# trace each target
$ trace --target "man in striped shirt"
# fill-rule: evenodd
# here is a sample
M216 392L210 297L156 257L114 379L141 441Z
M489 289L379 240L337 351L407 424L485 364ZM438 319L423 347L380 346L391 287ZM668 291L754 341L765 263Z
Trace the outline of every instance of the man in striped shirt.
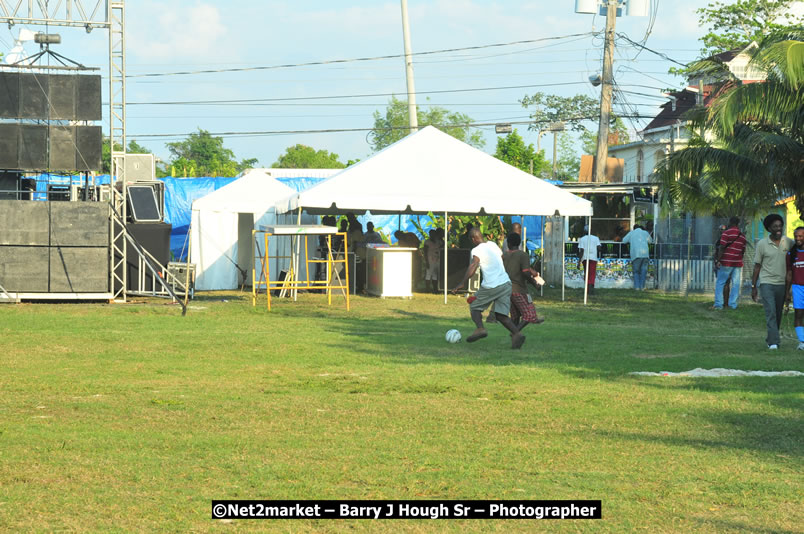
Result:
M729 296L728 306L733 309L737 308L740 289L740 281L743 264L743 257L745 253L747 243L745 237L739 229L739 217L730 217L728 228L722 233L718 246L717 258L715 264L717 271L717 276L713 309L719 310L723 309L724 302L723 289L727 281L730 281L731 290Z

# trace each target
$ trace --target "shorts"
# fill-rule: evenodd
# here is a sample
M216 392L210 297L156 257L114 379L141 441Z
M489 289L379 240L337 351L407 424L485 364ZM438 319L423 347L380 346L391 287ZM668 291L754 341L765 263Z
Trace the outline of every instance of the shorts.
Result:
M520 321L520 316L523 321L530 323L535 323L538 319L537 313L532 303L528 299L527 295L518 293L512 293L511 296L512 307L511 314L515 323Z
M436 263L431 262L427 268L425 274L425 280L438 280L439 269L440 265Z
M793 284L791 287L793 307L797 310L804 309L804 285Z
M490 304L494 303L493 312L508 315L510 311L510 306L512 285L510 281L493 288L485 288L481 287L475 294L476 298L470 305L470 310L483 312Z

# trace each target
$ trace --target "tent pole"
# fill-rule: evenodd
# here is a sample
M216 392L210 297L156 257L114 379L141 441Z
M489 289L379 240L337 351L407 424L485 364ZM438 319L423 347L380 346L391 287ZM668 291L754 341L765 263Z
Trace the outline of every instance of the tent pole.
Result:
M447 244L449 232L449 225L448 212L446 211L444 212L445 224L444 247L444 276L443 280L444 286L444 304L447 304L447 296L448 292L447 281L448 283L447 275L448 269L447 248Z
M540 267L543 272L545 265L545 253L544 255L545 250L544 233L545 217L541 215L540 219L541 225L541 239L542 259L540 262ZM544 297L543 296L544 287L544 283L540 288L540 296ZM562 235L562 247L564 246L563 239L563 232ZM563 281L563 274L562 276L562 283Z
M562 222L561 233L560 232L561 240L562 255L561 270L562 299L562 302L565 301L565 270L566 272L565 263L566 248L565 237L566 217L562 217L561 222Z
M300 240L298 235L295 240L296 242L296 248L294 256L292 259L292 270L295 276L293 282L297 282L299 274L300 256ZM298 209L297 221L297 225L301 226L302 210L300 206ZM298 293L298 289L294 287L293 292L294 303L297 301Z
M587 303L588 295L588 284L589 260L587 258L587 263L584 272L584 305L588 304ZM587 226L587 237L591 236L591 216L589 216ZM584 255L588 258L590 257L590 250L584 250ZM591 244L591 238L589 238L587 244L588 248Z

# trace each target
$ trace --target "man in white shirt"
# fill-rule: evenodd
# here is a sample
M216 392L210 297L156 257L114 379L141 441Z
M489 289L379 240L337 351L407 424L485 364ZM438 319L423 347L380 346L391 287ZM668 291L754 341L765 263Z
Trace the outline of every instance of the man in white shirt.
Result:
M584 271L588 270L588 279L586 272L584 272L584 279L588 281L588 294L594 294L594 289L596 273L596 267L601 251L601 245L600 240L596 236L589 234L588 226L584 226L584 236L580 238L578 242L579 254L579 258L583 265Z
M474 297L469 299L471 317L476 326L476 330L466 339L470 343L488 336L487 332L483 325L482 312L491 304L497 321L510 331L512 336L512 349L519 349L524 344L525 336L520 333L509 316L512 285L510 279L507 274L502 259L502 251L495 243L485 241L478 228L473 228L470 232L470 237L474 246L471 252L472 260L461 282L452 289L452 293L456 293L476 272L479 267L482 274L481 286Z
M634 229L623 238L622 243L630 245L630 253L633 276L634 289L639 290L645 290L645 286L649 261L649 245L652 241L651 235L639 225L635 225Z

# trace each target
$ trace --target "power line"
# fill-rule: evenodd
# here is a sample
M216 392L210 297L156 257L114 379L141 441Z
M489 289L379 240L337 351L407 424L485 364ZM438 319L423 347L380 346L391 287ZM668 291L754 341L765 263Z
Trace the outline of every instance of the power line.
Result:
M239 72L261 70L268 70L325 65L393 59L404 57L404 54L395 54L391 55L377 56L343 59L325 60L305 63L285 64L266 66L247 67L220 69L213 69L190 71L183 71L160 73L150 73L130 75L125 76L129 78L153 77L231 72ZM510 46L585 36L591 35L595 32L583 33L537 39L499 43L421 52L410 54L416 56L432 55L452 52Z
M401 127L375 128L371 127L361 128L339 128L304 130L283 130L236 132L209 132L209 135L219 137L250 137L284 135L314 134L321 133L341 133L398 130L408 130L410 126L399 126ZM186 138L191 133L172 133L170 134L127 134L128 138L142 139L147 138ZM499 121L491 122L439 125L432 126L451 127L461 127L478 128L495 126ZM535 121L531 120L512 121L510 124L515 125L549 124L552 120ZM598 115L591 116L571 117L560 120L569 121L598 120ZM620 115L621 118L653 118L653 115Z
M642 44L636 42L630 39L627 35L620 33L615 34L620 38L639 48L652 53L666 60L677 64L686 68L687 64L683 63L671 58L666 54L654 50L647 47Z
M259 99L202 100L196 101L175 101L153 102L127 102L127 106L142 105L201 105L252 104L282 102L358 98L383 97L394 96L398 94L405 94L404 90L397 93L385 93L341 95L302 97L290 97ZM574 85L586 85L587 82L581 81L577 82L560 82L556 83L478 88L423 91L417 91L417 94L438 94L505 90Z

